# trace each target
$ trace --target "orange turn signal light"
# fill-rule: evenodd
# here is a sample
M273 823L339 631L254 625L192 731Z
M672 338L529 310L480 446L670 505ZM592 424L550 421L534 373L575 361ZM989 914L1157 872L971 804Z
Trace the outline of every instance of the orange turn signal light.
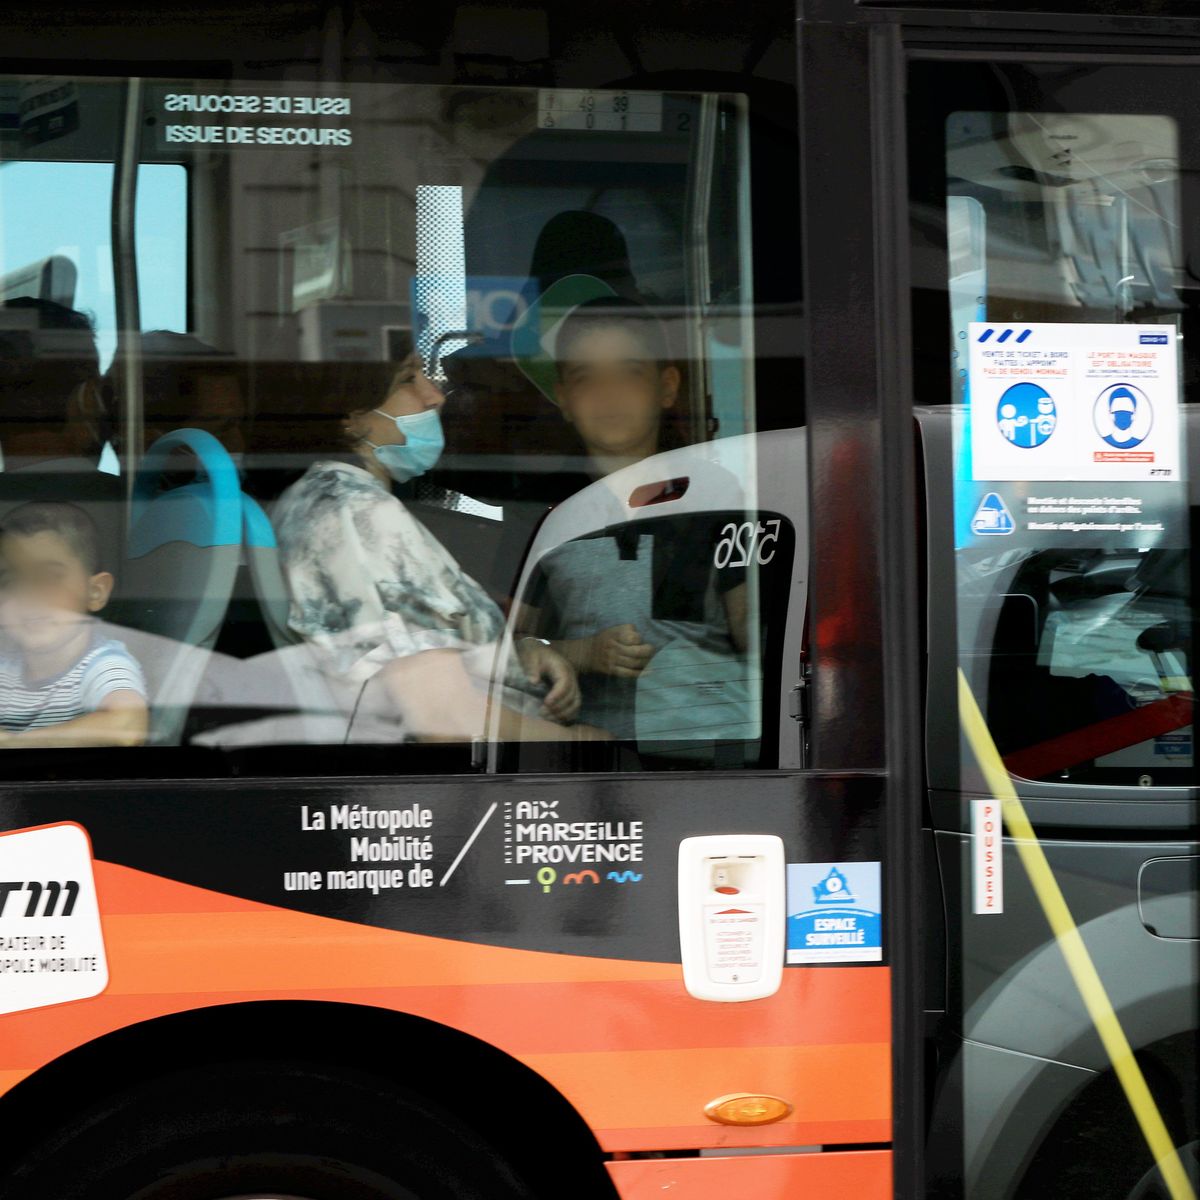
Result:
M735 1126L754 1126L770 1124L782 1120L792 1113L794 1106L777 1096L743 1093L737 1093L719 1097L709 1102L704 1108L705 1116L716 1123Z

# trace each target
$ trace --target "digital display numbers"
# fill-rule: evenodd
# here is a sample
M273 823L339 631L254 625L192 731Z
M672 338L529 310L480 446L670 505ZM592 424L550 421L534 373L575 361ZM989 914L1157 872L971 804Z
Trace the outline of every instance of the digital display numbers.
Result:
M574 131L661 132L663 124L663 95L659 93L575 89L549 90L539 91L538 127L542 129L557 129Z

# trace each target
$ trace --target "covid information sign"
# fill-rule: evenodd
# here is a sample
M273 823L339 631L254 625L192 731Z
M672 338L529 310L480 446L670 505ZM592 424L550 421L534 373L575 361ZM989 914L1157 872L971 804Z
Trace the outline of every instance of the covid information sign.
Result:
M1030 323L1009 325L979 322L969 324L969 435L960 443L956 513L957 546L1010 543L1026 547L1093 544L1160 545L1186 544L1184 483L1180 425L1177 332L1172 325Z

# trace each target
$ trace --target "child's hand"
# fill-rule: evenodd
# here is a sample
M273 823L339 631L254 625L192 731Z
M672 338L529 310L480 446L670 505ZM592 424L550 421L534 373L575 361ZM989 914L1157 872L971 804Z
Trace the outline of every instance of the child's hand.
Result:
M606 629L588 638L584 669L593 672L623 678L637 678L655 653L655 647L643 641L635 626L631 622Z

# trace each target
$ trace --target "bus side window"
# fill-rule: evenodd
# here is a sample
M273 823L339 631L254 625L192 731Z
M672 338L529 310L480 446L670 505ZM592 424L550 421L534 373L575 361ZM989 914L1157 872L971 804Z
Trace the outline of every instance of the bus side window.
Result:
M1081 783L1136 783L1149 778L1160 785L1184 779L1194 763L1191 718L1191 613L1187 581L1172 551L1088 553L1084 555L1046 552L1029 556L1008 585L1014 591L983 607L978 626L979 647L989 657L988 716L997 744L1014 774L1044 780L1069 779Z
M556 92L524 88L460 88L346 83L322 98L241 81L48 79L12 85L61 97L63 116L29 131L27 158L0 171L6 297L49 294L93 310L104 405L96 409L91 453L120 513L110 620L147 659L150 742L241 770L271 769L281 748L333 765L475 770L483 744L491 762L666 766L795 765L784 700L794 681L804 564L803 440L774 396L769 435L759 433L746 157L748 104L739 94ZM116 138L118 125L142 118L138 145ZM546 595L539 612L525 594L534 570ZM209 112L239 113L239 124L207 121ZM21 443L4 433L5 458Z

